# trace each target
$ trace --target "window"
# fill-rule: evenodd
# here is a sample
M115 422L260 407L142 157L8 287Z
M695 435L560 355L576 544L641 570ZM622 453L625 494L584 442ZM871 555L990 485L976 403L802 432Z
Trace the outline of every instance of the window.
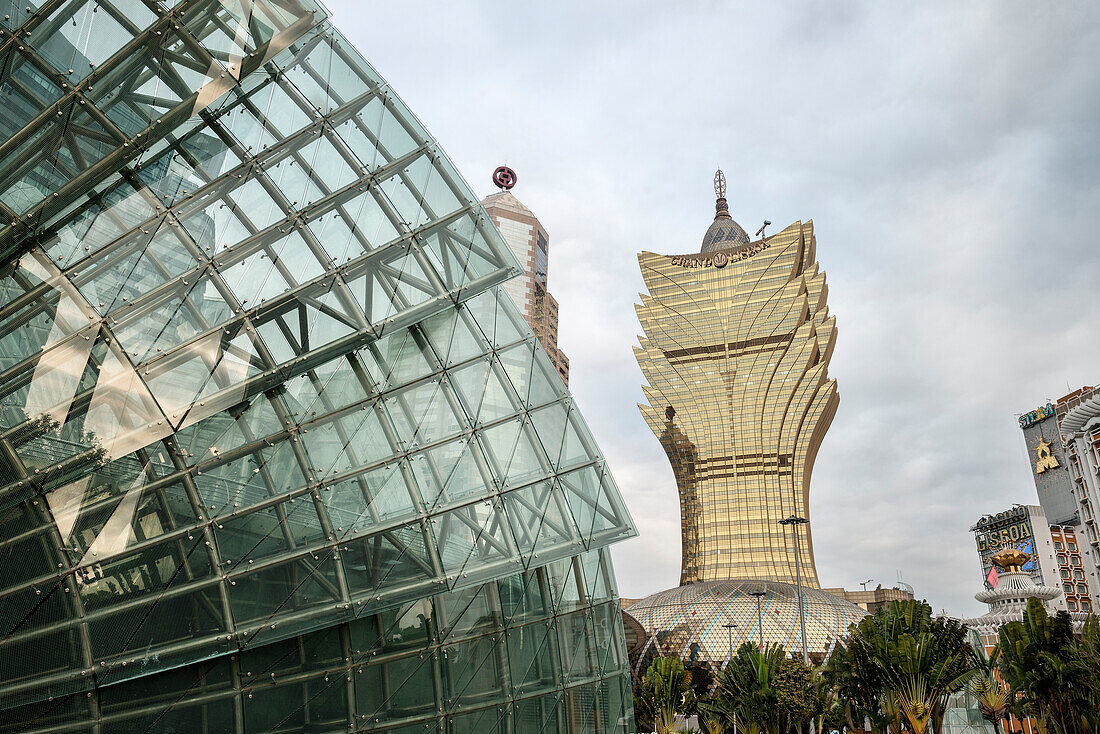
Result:
M1081 566L1081 561L1080 556L1072 556L1071 561L1071 565L1076 566Z
M1075 613L1078 609L1076 601L1072 599L1067 600L1067 604L1068 610Z
M1072 584L1067 583L1063 585L1063 590L1065 594L1069 595L1073 594L1073 588L1074 588Z
M1066 565L1067 563L1067 559L1066 555L1062 554L1058 554L1057 558L1059 565Z
M1063 543L1060 541L1055 540L1054 543L1055 550L1060 551L1064 550Z
M1078 595L1082 595L1083 596L1088 594L1088 590L1086 584L1077 584L1077 591Z
M535 278L545 286L547 282L548 250L548 242L541 232L537 232L537 240L535 270Z
M1068 550L1071 552L1077 552L1078 550L1077 544L1073 540L1069 540L1067 543Z
M1060 571L1061 577L1064 579L1069 579L1070 577L1070 573L1069 569L1065 568L1061 568Z
M1090 600L1086 599L1082 599L1080 603L1081 611L1086 612L1092 612L1092 605Z
M1079 580L1083 580L1083 571L1080 569L1073 569L1073 578ZM1063 569L1063 573L1067 575L1063 576L1068 579L1068 570Z

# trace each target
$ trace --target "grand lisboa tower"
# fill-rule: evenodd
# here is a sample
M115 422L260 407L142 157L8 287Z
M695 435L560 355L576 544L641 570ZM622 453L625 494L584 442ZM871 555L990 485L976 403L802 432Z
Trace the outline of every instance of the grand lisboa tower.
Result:
M835 340L835 319L828 314L825 278L816 261L813 223L795 223L778 233L753 241L729 214L723 173L716 174L716 215L697 254L677 255L639 254L641 271L648 290L637 310L644 334L634 352L647 382L641 412L669 458L679 492L682 542L681 585L634 602L626 608L649 636L635 665L639 674L653 655L674 655L718 669L743 642L781 644L789 650L821 657L865 611L819 588L808 524L810 476L816 453L839 403L836 382L826 373ZM806 640L800 630L798 585L801 580ZM787 517L798 517L804 524L779 525Z
M0 7L0 733L147 734L414 732L627 732L633 729L621 614L607 546L636 533L605 461L539 342L499 286L520 271L516 260L446 156L387 84L309 0L18 0Z

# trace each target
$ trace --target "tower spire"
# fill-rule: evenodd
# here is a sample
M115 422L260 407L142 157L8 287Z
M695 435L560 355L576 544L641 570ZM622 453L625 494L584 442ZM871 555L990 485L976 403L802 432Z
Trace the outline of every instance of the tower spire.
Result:
M720 168L716 172L714 179L714 189L716 197L716 212L715 219L731 219L726 198L726 179L724 174Z

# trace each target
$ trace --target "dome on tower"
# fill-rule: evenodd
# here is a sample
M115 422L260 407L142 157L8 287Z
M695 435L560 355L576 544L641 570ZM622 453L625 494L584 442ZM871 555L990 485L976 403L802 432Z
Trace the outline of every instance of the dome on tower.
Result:
M705 253L733 248L750 243L750 237L739 224L733 220L728 210L728 205L725 196L726 191L724 174L719 169L715 175L716 213L715 218L704 236L700 252Z

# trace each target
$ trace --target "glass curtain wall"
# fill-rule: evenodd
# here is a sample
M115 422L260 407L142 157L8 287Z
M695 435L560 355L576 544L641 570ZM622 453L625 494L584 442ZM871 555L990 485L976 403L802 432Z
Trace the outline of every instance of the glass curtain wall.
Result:
M370 731L625 731L633 725L614 580L605 547L635 532L604 459L547 357L499 285L520 271L515 259L443 152L393 91L329 23L321 6L296 0L56 1L0 4L0 515L0 705L0 731L149 732Z

